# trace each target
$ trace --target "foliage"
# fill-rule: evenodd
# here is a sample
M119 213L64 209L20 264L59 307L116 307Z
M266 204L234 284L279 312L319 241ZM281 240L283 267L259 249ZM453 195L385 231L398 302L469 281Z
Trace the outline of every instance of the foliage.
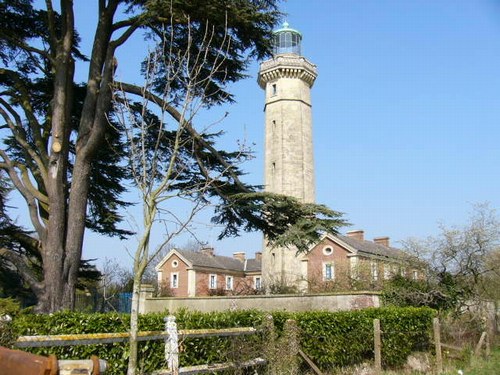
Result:
M15 342L16 336L12 327L12 318L18 314L20 310L20 306L18 302L12 299L8 298L0 298L0 346L9 347Z
M143 139L147 168L154 166L174 173L165 190L194 202L214 203L218 206L213 221L224 226L221 236L236 235L242 230L260 230L277 246L293 245L303 251L325 231L335 233L344 222L340 214L321 205L300 203L297 199L261 192L261 187L248 185L241 181L240 163L250 156L248 150L229 151L215 146L220 131L211 132L182 112L193 103L204 108L235 101L227 86L245 77L244 71L253 58L265 58L270 52L271 31L282 16L277 7L279 0L218 0L98 1L95 32L80 36L74 26L80 5L67 0L61 1L60 14L52 1L9 0L0 3L0 70L2 134L5 142L0 151L0 165L26 202L33 232L24 236L38 252L40 273L25 265L31 259L23 245L21 249L2 248L3 255L38 297L38 311L50 312L73 307L85 228L107 235L128 236L130 232L120 228L121 211L127 204L121 197L134 171L134 164L125 159L130 150L123 124L118 122L116 103L128 106L137 123L147 124L148 130L136 127L130 139ZM142 67L136 67L147 79L150 62L160 56L161 60L148 87L141 87L118 80L116 51L128 47L128 40L139 33L143 33L144 45L152 48L145 52ZM80 52L80 40L83 36L94 40L91 52ZM75 83L76 70L89 69L77 75L89 77L85 83ZM133 101L132 96L140 96L140 102ZM157 107L148 110L148 103ZM164 138L157 143L159 133ZM173 227L183 227L175 221Z
M384 287L382 294L384 305L390 305L406 307L410 306L419 307L427 306L437 310L447 310L456 306L458 300L460 291L452 277L448 273L441 277L440 282L436 283L432 283L427 280L414 280L400 276L396 276L387 282Z
M425 272L425 280L414 282L397 278L387 286L384 292L385 299L390 303L402 306L428 306L443 310L452 310L458 314L468 305L472 303L477 303L482 299L495 298L494 285L500 285L498 269L498 252L500 248L500 224L495 210L486 203L474 205L467 224L462 226L448 227L441 225L439 235L422 240L413 238L403 242L403 247L406 251L415 255Z
M387 366L399 366L403 364L407 357L412 351L426 349L429 345L429 337L434 311L427 308L385 308L381 309L369 309L357 311L330 313L307 312L295 315L302 332L301 337L301 344L304 351L322 368L332 368L338 366L345 366L373 359L373 319L377 318L381 320L382 336L382 352L383 364Z
M287 283L286 280L280 280L275 282L271 282L271 283L267 288L270 294L276 295L283 294L295 294L299 291L296 285L291 285L291 283Z
M11 298L0 298L0 316L7 315L14 316L19 313L20 309L20 305L19 302Z
M456 375L459 369L463 371L461 372L468 375L497 375L500 367L500 347L495 347L492 351L490 356L486 358L472 358L468 360L461 363L452 363L449 367L455 367L451 370L446 370L442 375Z
M359 363L373 358L373 318L380 318L383 333L382 340L383 359L386 366L397 366L402 364L411 351L427 349L429 344L429 332L434 314L433 310L426 308L385 308L343 312L307 312L293 313L281 311L271 313L279 337L288 319L296 319L299 328L300 346L321 368L326 370L345 365ZM17 335L43 335L54 334L122 332L128 330L128 315L112 313L104 314L90 314L62 312L51 315L20 315L14 321L14 327ZM270 341L264 332L263 335L252 335L236 342L224 337L192 338L181 340L181 351L180 356L181 366L195 365L247 358L262 355L265 342ZM267 313L255 310L241 310L221 312L205 313L182 310L175 315L179 329L216 329L232 327L263 327ZM127 358L127 343L92 345L46 348L33 348L29 351L45 355L53 353L60 358L85 358L96 355L109 361L111 374L123 374L126 368ZM165 367L164 358L164 346L162 341L150 341L139 344L139 356L143 371L149 372ZM140 330L163 330L166 312L141 315L139 321Z

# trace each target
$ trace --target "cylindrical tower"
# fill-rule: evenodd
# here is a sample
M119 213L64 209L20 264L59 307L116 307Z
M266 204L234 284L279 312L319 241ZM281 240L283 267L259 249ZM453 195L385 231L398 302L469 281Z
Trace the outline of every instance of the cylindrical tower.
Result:
M261 63L258 79L259 86L265 90L265 191L293 196L304 202L315 202L314 164L313 153L311 103L310 90L317 76L316 66L301 55L301 44L302 36L300 32L289 27L285 22L282 28L274 32L273 43L273 58ZM271 248L265 244L262 260L263 281L268 289L271 285L294 286L302 289L301 285L305 283L304 265L296 254L296 249Z

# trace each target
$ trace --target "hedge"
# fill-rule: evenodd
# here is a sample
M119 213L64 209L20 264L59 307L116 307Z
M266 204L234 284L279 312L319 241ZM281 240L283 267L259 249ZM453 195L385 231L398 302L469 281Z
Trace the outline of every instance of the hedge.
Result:
M326 370L339 366L354 364L373 359L373 319L380 319L383 333L382 340L382 356L385 366L392 367L402 365L411 351L427 349L429 345L432 320L435 314L434 310L427 308L399 308L395 307L341 312L322 312L318 311L294 313L286 312L271 312L278 333L282 330L284 323L287 319L295 319L301 331L300 335L301 347L321 369ZM13 320L13 328L17 335L45 335L118 332L127 331L129 315L113 313L101 314L93 314L70 312L62 312L50 315L20 314ZM261 335L252 335L235 338L207 338L185 339L181 344L180 361L182 366L241 360L262 355L262 349L267 339ZM255 310L240 310L234 311L207 313L181 311L176 314L178 329L197 329L243 327L261 327L267 313ZM122 374L126 372L128 354L126 342L111 344L25 349L41 355L55 354L59 359L84 359L94 355L107 360L110 367L108 374ZM164 354L164 346L162 341L140 342L139 355L142 371L149 372L165 367ZM163 320L167 313L140 315L140 330L162 330L164 326Z

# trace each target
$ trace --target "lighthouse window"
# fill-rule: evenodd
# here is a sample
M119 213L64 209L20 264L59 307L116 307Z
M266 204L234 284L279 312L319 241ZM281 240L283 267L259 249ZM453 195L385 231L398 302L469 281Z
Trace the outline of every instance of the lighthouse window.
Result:
M272 96L277 95L277 86L276 84L272 84Z

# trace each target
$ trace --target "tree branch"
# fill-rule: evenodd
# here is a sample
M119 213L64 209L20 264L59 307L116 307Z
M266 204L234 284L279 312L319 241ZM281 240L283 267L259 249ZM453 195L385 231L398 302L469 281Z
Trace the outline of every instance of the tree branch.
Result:
M4 118L12 133L16 141L26 154L27 160L31 160L35 161L41 176L45 184L47 181L47 172L45 168L45 164L40 156L27 141L26 136L22 127L21 119L17 113L13 109L10 105L1 98L0 99L0 115ZM6 108L14 117L16 123L13 122L12 119L2 106L6 107ZM36 170L32 172L36 175Z
M242 193L250 193L251 191L240 180L238 175L233 171L233 166L228 163L213 146L206 142L200 134L196 131L191 123L187 121L183 121L183 116L178 110L156 95L142 87L122 82L115 82L114 84L115 88L120 89L126 92L146 98L165 110L178 122L184 122L181 124L191 136L196 143L203 148L207 149L225 169L232 179L235 184Z
M0 155L3 159L4 163L0 165L8 174L12 182L16 188L24 198L28 206L31 221L40 239L45 238L45 227L40 221L38 214L38 210L36 198L32 193L23 183L17 174L16 171L14 162L9 158L5 151L0 149Z
M52 55L55 56L57 49L58 40L56 31L55 20L55 13L52 5L52 1L50 0L45 0L47 10L48 20L49 41L51 46Z
M4 247L0 247L0 258L3 258L9 261L17 270L22 276L23 280L27 282L32 290L38 294L43 291L44 283L39 281L32 270L28 265L26 260L22 256L11 250Z

